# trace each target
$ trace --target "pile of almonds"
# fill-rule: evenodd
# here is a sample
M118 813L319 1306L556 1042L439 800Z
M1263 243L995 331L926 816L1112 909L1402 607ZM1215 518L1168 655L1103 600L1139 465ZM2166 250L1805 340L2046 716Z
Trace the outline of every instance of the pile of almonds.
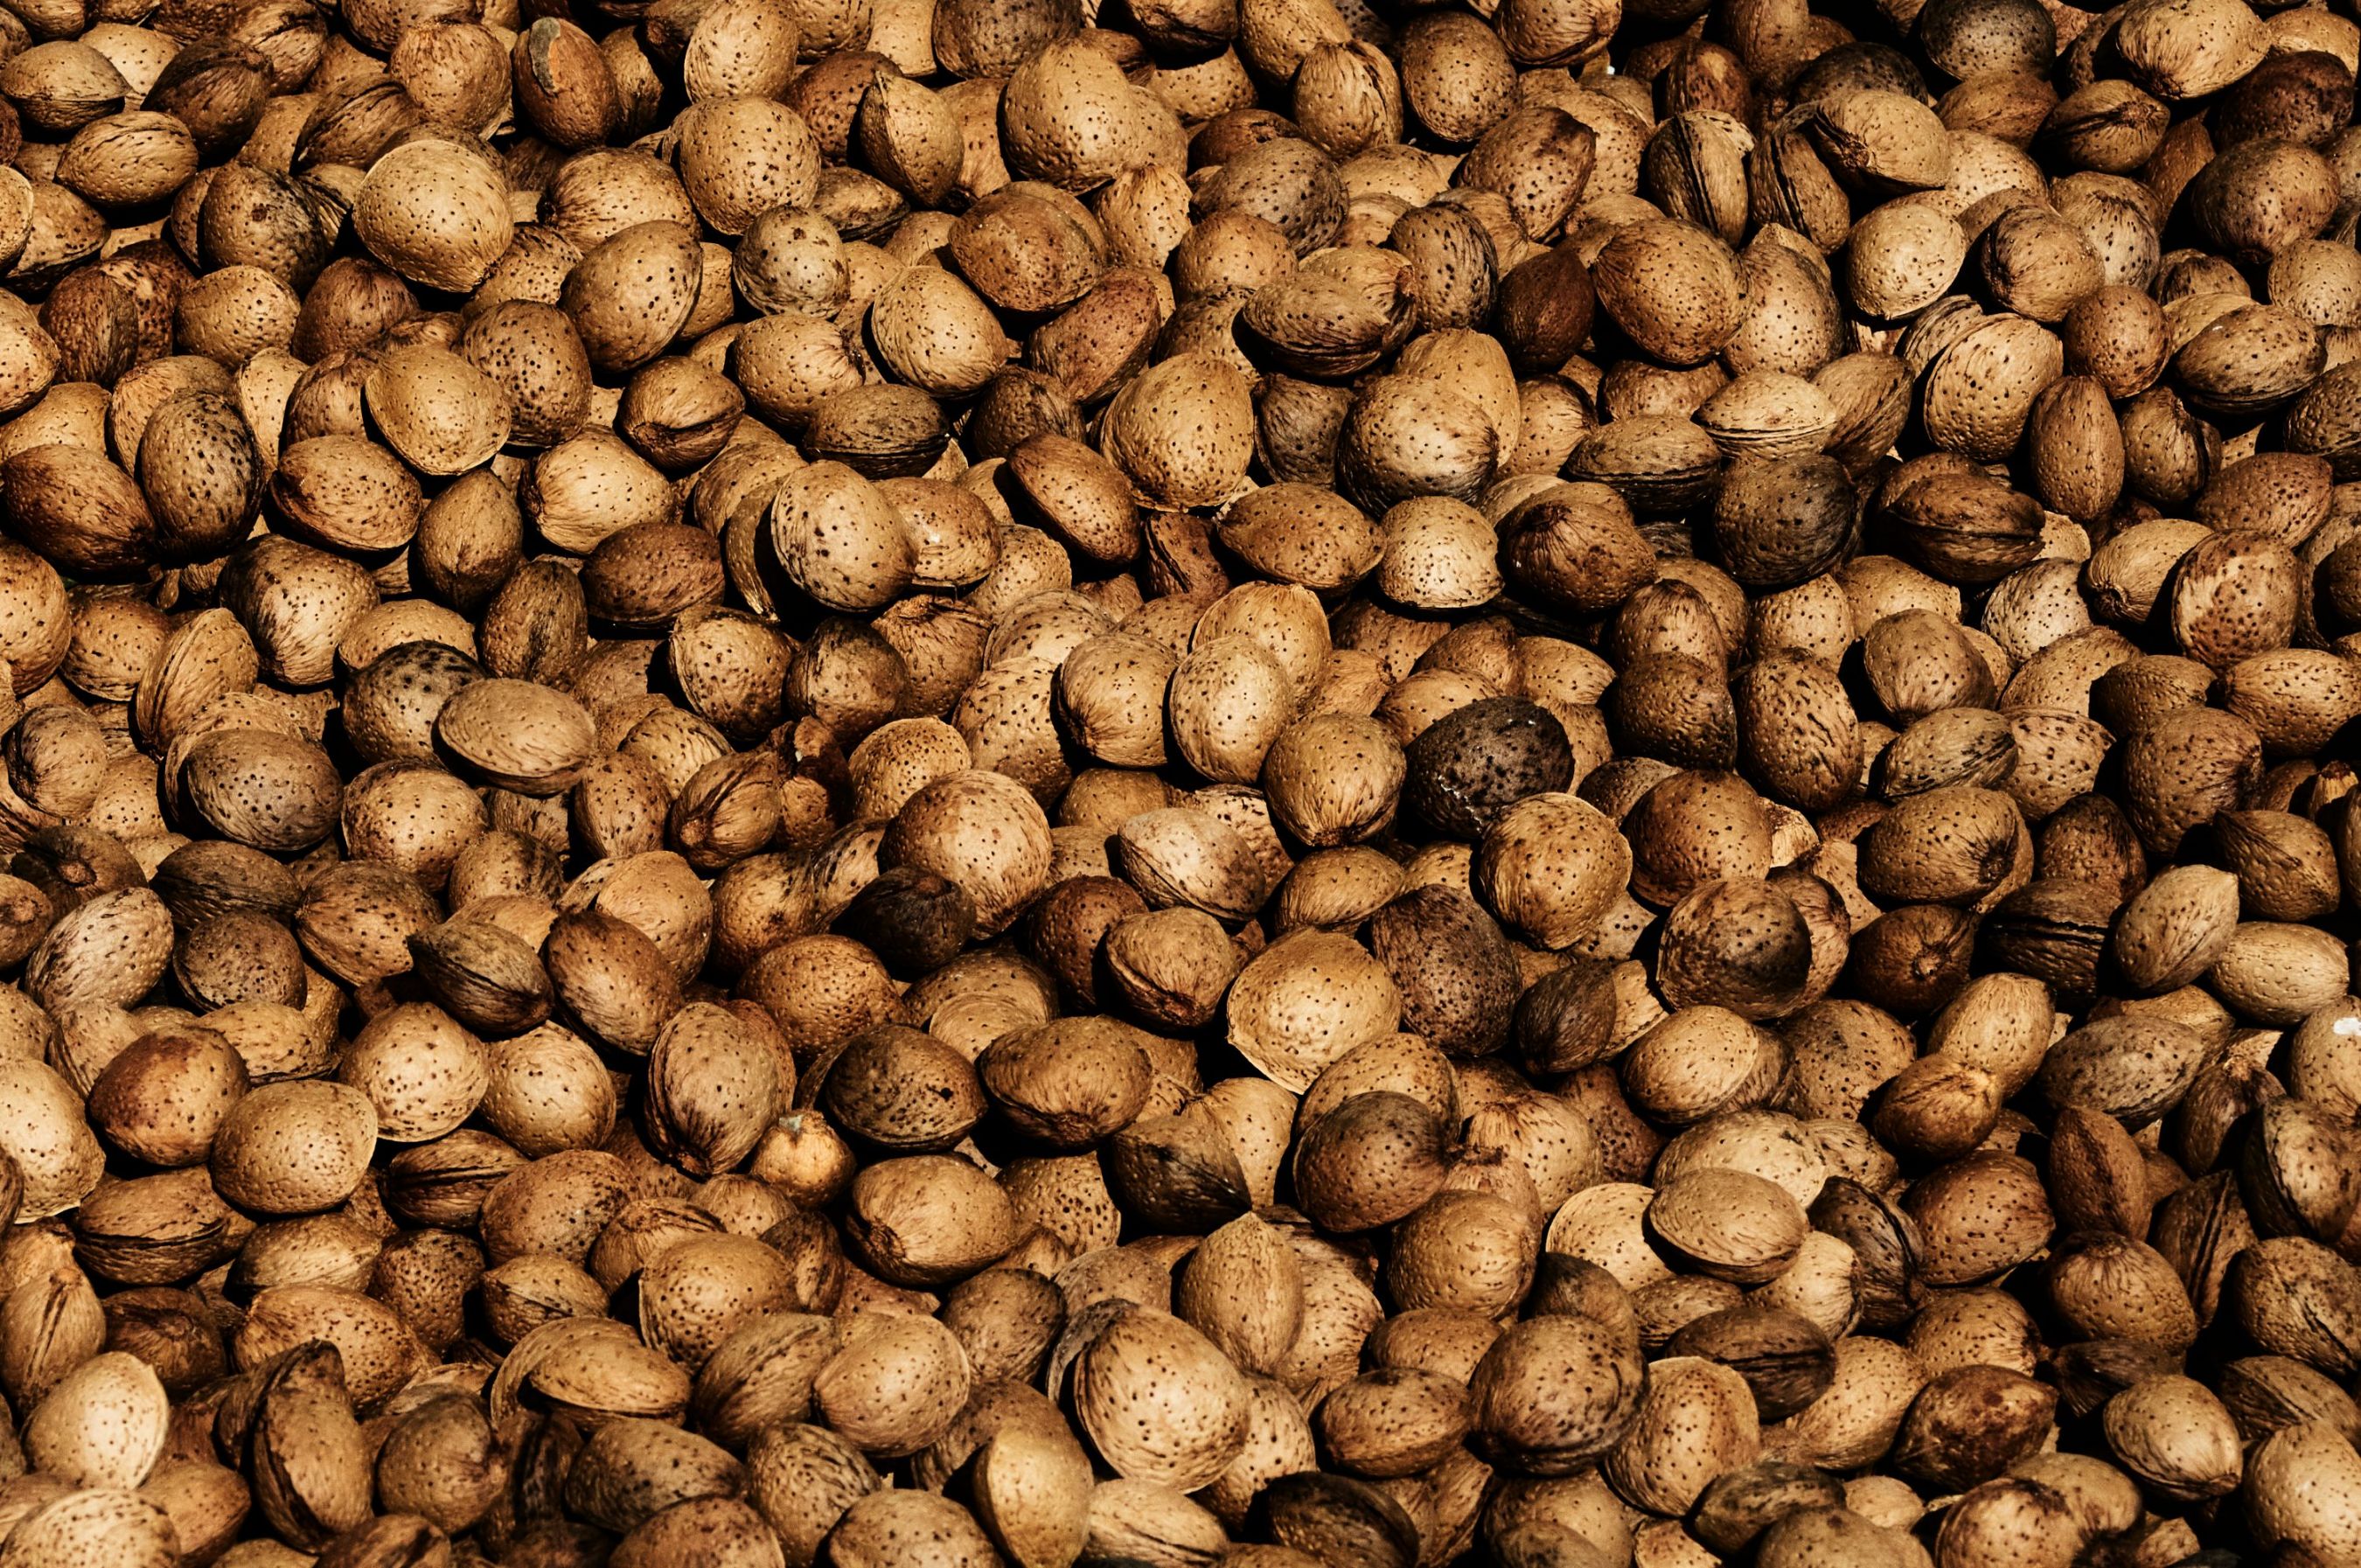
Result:
M2321 4L2136 0L2101 14L2046 0L0 0L0 1568L2361 1568L2361 24Z

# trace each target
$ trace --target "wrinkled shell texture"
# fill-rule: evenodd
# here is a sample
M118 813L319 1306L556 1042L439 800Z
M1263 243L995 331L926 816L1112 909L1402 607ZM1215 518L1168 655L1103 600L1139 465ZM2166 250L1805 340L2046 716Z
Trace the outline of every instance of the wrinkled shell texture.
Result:
M2361 1568L2361 22L2323 0L0 0L0 1568Z

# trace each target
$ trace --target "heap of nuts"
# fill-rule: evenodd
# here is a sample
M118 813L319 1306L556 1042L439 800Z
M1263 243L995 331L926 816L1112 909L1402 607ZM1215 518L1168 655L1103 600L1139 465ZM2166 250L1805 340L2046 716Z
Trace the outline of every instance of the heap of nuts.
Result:
M2361 1568L2361 28L2342 5L2134 0L2101 15L2051 0L0 0L0 1568Z

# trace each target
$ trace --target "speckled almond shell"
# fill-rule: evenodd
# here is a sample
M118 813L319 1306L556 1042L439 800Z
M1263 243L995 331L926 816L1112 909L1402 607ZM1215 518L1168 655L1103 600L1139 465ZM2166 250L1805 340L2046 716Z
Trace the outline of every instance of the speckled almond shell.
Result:
M989 298L1005 308L1028 312L1054 311L1084 295L1105 268L1105 236L1071 196L1049 187L1027 183L1005 187L971 207L960 219L950 238L949 248L961 271Z
M887 286L872 303L868 325L880 356L907 382L939 396L962 395L977 390L1003 366L1013 348L987 302L964 281L938 268L913 268Z
M1054 708L1068 733L1093 756L1118 767L1155 767L1166 761L1164 712L1167 690L1176 661L1169 646L1145 638L1118 632L1089 640L1069 654L1059 669Z
M1030 793L1003 773L972 770L937 780L918 791L887 828L876 851L881 866L907 865L936 872L960 883L975 901L979 931L996 932L1005 928L1048 882L1052 849L1048 820Z
M1657 192L1668 215L1708 228L1734 245L1744 236L1747 197L1745 157L1752 139L1743 126L1727 115L1711 110L1693 110L1669 116L1658 134L1651 137L1642 159L1642 174L1646 189Z
M513 228L507 195L496 170L482 158L446 143L418 141L400 147L374 162L353 206L354 231L375 257L412 281L447 291L466 291L480 281L509 245Z
M355 551L397 549L416 532L425 504L415 477L391 451L358 434L321 435L295 443L285 450L268 489L273 506L305 534L332 548ZM143 444L143 452L153 457L158 444Z
M2293 648L2252 656L2233 665L2223 674L2224 697L2230 711L2255 728L2267 751L2274 754L2300 751L2318 740L2321 744L2361 711L2361 681L2340 656L2320 650Z
M1488 334L1462 327L1426 332L1404 346L1395 364L1399 374L1422 377L1447 385L1477 405L1492 424L1496 449L1504 455L1516 449L1521 430L1521 411L1520 392L1509 354L1498 340Z
M1434 610L1473 609L1489 602L1502 588L1496 532L1479 511L1446 498L1415 498L1390 508L1382 521L1377 585L1388 598L1412 608Z
M2021 316L1997 315L1977 323L1946 348L1927 371L1922 391L1921 420L1932 444L1980 462L1998 461L2016 446L2037 395L2064 372L2063 350L2058 338L2040 324Z
M958 114L933 91L904 75L879 73L863 94L853 124L852 145L868 169L917 203L930 207L940 203L955 185L961 169L964 143Z
M1168 696L1170 732L1181 757L1206 777L1223 782L1247 783L1258 775L1266 751L1285 723L1294 701L1293 681L1276 657L1251 638L1234 635L1201 642L1183 657L1172 674Z
M355 561L281 538L268 535L240 549L223 568L218 598L250 634L263 674L285 685L302 687L325 685L335 674L335 651L352 624L379 602L379 589L366 568Z
M789 475L768 508L771 542L785 577L818 603L838 610L874 610L897 597L909 581L914 566L908 538L890 500L873 484L842 464L829 462L809 465Z
M858 1173L851 1188L847 1238L862 1263L893 1283L913 1288L939 1287L967 1277L1006 1253L1017 1232L1017 1220L1007 1194L979 1166L953 1155L917 1155L876 1163Z
M704 279L704 260L694 232L684 225L660 220L628 227L587 254L568 276L559 304L572 319L594 366L609 372L630 370L658 356L684 328L696 307Z
M1403 342L1417 323L1412 269L1398 256L1368 247L1350 247L1316 253L1297 269L1256 289L1240 313L1238 322L1251 342L1268 352L1280 367L1293 373L1325 377L1365 370ZM1185 241L1180 257L1190 254Z
M12 294L0 294L0 409L14 414L35 402L55 379L63 362L60 345L42 323L36 308Z
M1497 427L1482 405L1464 389L1426 377L1396 374L1366 381L1355 396L1338 447L1339 487L1367 509L1381 510L1406 498L1437 494L1472 501L1492 477L1503 455Z
M1883 817L1860 839L1861 885L1872 896L1888 903L1965 903L1979 899L1997 885L2009 870L2023 819L2014 803L2002 791L1953 785L1910 795Z
M2059 1106L2072 1105L2114 1115L2134 1129L2153 1121L2166 1106L2178 1102L2201 1064L2205 1047L2196 1030L2169 1019L2126 1016L2099 1019L2064 1036L2044 1058L2037 1080L2046 1097Z
M1632 875L1632 849L1609 819L1578 797L1565 794L1542 794L1521 800L1495 818L1477 845L1471 876L1477 894L1502 923L1543 947L1568 948L1594 934Z
M1400 993L1381 962L1347 936L1313 930L1290 934L1250 962L1234 982L1226 1003L1229 1042L1267 1078L1293 1092L1302 1092L1326 1066L1355 1046L1397 1028L1400 1013Z
M2247 1460L2246 1483L2257 1537L2277 1542L2298 1542L2307 1551L2321 1552L2349 1552L2361 1545L2361 1515L2349 1501L2354 1487L2361 1486L2361 1457L2332 1425L2305 1421L2278 1430L2257 1447Z
M1218 1476L1244 1447L1246 1436L1246 1388L1242 1376L1210 1341L1177 1318L1142 1309L1126 1313L1101 1332L1074 1361L1074 1406L1082 1429L1103 1461L1126 1478L1151 1481L1186 1490L1203 1486Z
M421 1003L394 1007L372 1019L358 1034L338 1065L336 1080L365 1094L377 1113L379 1137L398 1143L419 1143L445 1135L468 1118L481 1102L490 1082L489 1061L481 1043L438 1007Z
M152 112L134 112L103 117L80 128L66 145L57 166L57 179L94 204L106 209L135 207L175 193L197 170L199 151L187 126L173 115Z
M555 147L572 150L597 146L607 139L621 118L616 80L596 40L564 17L536 17L518 33L511 53L512 92L521 115Z
M94 1190L104 1173L105 1153L81 1111L74 1088L60 1072L38 1061L16 1057L0 1062L0 1090L18 1111L0 1131L0 1146L13 1161L19 1220L40 1219L74 1209ZM73 998L76 990L62 983L71 971L54 958L44 969L57 978L42 987L64 1003ZM75 942L77 961L84 955L103 965L122 956L105 949L113 944L93 940ZM94 1002L106 1000L102 990L86 984L79 989Z
M1392 60L1366 41L1320 41L1305 54L1296 74L1292 111L1307 138L1334 157L1346 158L1376 143L1399 141L1403 128L1403 105L1399 73Z
M2340 480L2361 472L2361 372L2340 366L2327 371L2291 405L2287 415L2288 449L2298 453L2321 455L2329 460Z
M1387 728L1375 719L1349 714L1327 713L1306 716L1280 731L1266 755L1261 778L1272 817L1296 839L1314 849L1363 840L1382 830L1397 810L1407 767L1402 747Z
M1756 370L1739 377L1699 406L1694 417L1727 455L1735 457L1781 458L1810 455L1822 450L1836 429L1839 415L1835 403L1810 380L1774 370Z
M1854 707L1835 669L1802 653L1783 653L1750 665L1733 684L1743 758L1751 772L1773 796L1802 810L1821 810L1839 803L1857 784L1864 760Z
M2208 95L2244 77L2258 63L2268 45L2267 30L2248 6L2235 0L2145 0L2126 7L2110 35L2110 43L2140 84L2169 102Z
M1993 1151L1982 1151L1961 1157L1914 1186L1905 1197L1904 1209L1919 1223L1928 1241L1923 1262L1923 1277L1946 1286L1982 1283L2037 1253L2048 1239L2055 1224L2037 1170L2020 1157Z
M1079 441L1049 431L1030 435L1007 455L999 482L1013 505L1020 505L1030 519L1063 543L1096 560L1111 563L1131 560L1138 552L1143 537L1138 506L1124 471Z
M682 181L699 215L719 234L741 235L759 214L778 206L810 207L821 175L821 147L802 117L785 104L767 97L741 96L709 99L693 105L675 124L675 158Z
M204 738L190 751L181 771L180 787L192 810L223 837L269 851L286 853L310 848L334 829L343 789L334 763L323 750L302 740L260 729L223 729Z
M425 1350L393 1308L359 1291L324 1284L288 1284L258 1291L236 1334L236 1351L240 1360L259 1365L305 1343L323 1342L336 1346L346 1390L356 1399L374 1402L400 1387L426 1362Z
M1612 1330L1587 1317L1535 1318L1508 1328L1479 1360L1469 1387L1476 1404L1476 1447L1528 1475L1575 1475L1606 1454L1638 1417L1644 1371L1637 1353L1618 1343Z
M214 1144L210 1163L215 1186L227 1200L254 1213L297 1214L324 1211L344 1201L364 1176L376 1140L376 1116L367 1097L341 1084L300 1079L259 1087L233 1109Z
M1100 433L1100 447L1128 477L1143 497L1156 505L1217 505L1238 494L1254 455L1254 409L1245 376L1212 355L1178 355L1134 376L1115 397Z
M99 1486L75 1491L35 1509L22 1519L0 1551L0 1563L8 1568L33 1568L37 1564L55 1564L62 1568L168 1568L181 1557L180 1537L172 1516L159 1503L130 1488Z
M2244 1458L2237 1427L2221 1399L2202 1384L2188 1376L2150 1377L2110 1402L2102 1416L2111 1446L2131 1472L2169 1497L2193 1498L2220 1495L2234 1488L2242 1475Z
M1735 1169L1710 1168L1666 1179L1648 1206L1645 1221L1653 1237L1710 1275L1742 1284L1761 1283L1782 1273L1793 1262L1809 1227L1800 1206L1784 1189L1760 1176Z
M1109 56L1078 39L1065 39L1051 43L1016 67L1004 90L998 113L1002 142L1011 173L1071 190L1085 190L1147 159L1159 134L1158 115L1171 112L1141 101Z
M170 1411L169 1398L153 1368L135 1355L118 1351L96 1354L67 1375L27 1418L23 1434L28 1459L42 1470L84 1486L136 1486L145 1480L163 1451Z
M1506 1037L1517 992L1513 953L1499 927L1470 895L1439 883L1409 890L1371 916L1370 945L1395 980L1403 998L1403 1025L1455 1055L1487 1052Z
M2292 635L2301 590L2301 569L2292 552L2272 536L2243 532L2210 533L2197 542L2176 564L2169 591L2169 626L2186 655L2217 670L2286 646Z
M813 1383L817 1412L836 1432L864 1452L888 1458L917 1452L941 1435L965 1403L972 1378L964 1352L950 1329L931 1319L881 1315L847 1334L843 1349L820 1369Z
M1273 484L1238 499L1221 520L1221 542L1268 576L1330 596L1350 587L1378 563L1378 534L1356 505L1310 484Z
M1404 29L1400 60L1404 99L1417 120L1445 142L1469 143L1510 112L1517 100L1516 67L1499 36L1470 17L1454 14L1419 18L1419 25Z
M795 73L800 30L796 11L773 0L726 0L699 16L691 31L682 62L683 85L692 101L742 95L777 97Z
M492 378L448 348L421 344L397 346L378 358L364 385L368 415L388 442L413 468L431 476L453 476L488 462L506 441L511 424L508 398Z
M205 554L236 542L251 523L260 500L267 464L236 401L215 394L194 391L166 403L148 422L138 475L166 548L192 554Z
M574 258L639 222L671 221L694 225L697 215L678 176L648 149L609 148L588 150L562 163L550 179L545 223L520 229L518 244L486 287L496 290L496 298L552 298L549 268L574 251Z
M1489 127L1455 173L1455 183L1504 197L1518 225L1537 242L1554 237L1587 191L1595 165L1595 134L1561 108L1537 104L1513 112Z
M252 690L258 672L258 661L252 639L229 611L218 609L202 613L175 629L140 675L131 699L134 731L151 743L168 740L182 722L217 695Z
M28 48L12 59L0 77L0 92L20 105L19 113L43 129L67 132L88 121L120 109L129 86L106 55L85 42L60 38Z
M1011 1421L1002 1426L975 1453L973 1473L975 1517L1011 1557L1018 1561L1054 1561L1068 1553L1079 1553L1086 1538L1093 1484L1088 1454L1068 1431Z
M2326 340L2315 324L2292 312L2270 306L2248 306L2221 313L2180 348L2171 363L2176 380L2192 403L2208 411L2235 416L2257 412L2280 404L2310 386L2326 366Z
M1691 225L1667 220L1634 224L1618 232L1594 259L1589 269L1600 307L1644 352L1671 365L1698 365L1720 350L1739 326L1742 306L1734 257L1714 235Z
M946 1568L987 1568L1001 1558L972 1511L945 1497L927 1491L898 1489L874 1492L853 1503L828 1536L829 1559L850 1568L885 1568L906 1552L916 1552Z
M537 458L517 490L524 513L552 544L588 556L603 540L638 522L670 521L678 510L679 498L663 474L616 434L591 428L559 443Z
M1241 919L1243 911L1258 906L1268 892L1267 874L1252 843L1231 824L1210 812L1184 805L1145 811L1124 820L1115 836L1115 860L1153 906L1190 905L1224 918Z
M1864 88L1838 95L1821 105L1811 126L1832 168L1873 191L1939 189L1952 179L1952 151L1948 130L1932 107L1903 93Z
M498 679L476 682L452 696L435 718L435 740L456 761L500 787L534 795L554 795L568 787L597 753L597 735L587 709L568 695L530 681Z
M1580 437L1565 466L1570 478L1610 485L1636 510L1651 513L1675 512L1708 495L1723 459L1712 438L1690 418L1675 415L1646 415L1611 422Z
M697 1003L667 1021L649 1057L650 1102L663 1143L688 1168L718 1173L739 1166L787 1099L793 1084L780 1082L779 1065L770 1048L723 1007Z
M99 452L66 444L47 444L18 453L0 467L0 484L5 484L6 517L12 532L53 563L78 576L115 577L126 573L155 550L155 524L144 496L131 477Z
M1760 1443L1755 1400L1744 1378L1729 1366L1697 1356L1669 1356L1652 1364L1648 1387L1631 1429L1604 1461L1602 1470L1621 1495L1638 1499L1652 1511L1686 1512L1712 1479L1750 1464Z
M1843 262L1848 296L1857 307L1883 318L1907 318L1947 292L1967 258L1966 237L1955 219L1931 204L1916 200L1884 203L1864 215L1856 225Z
M2188 707L2169 712L2133 732L2122 752L2127 815L2151 851L2169 852L2177 848L2187 832L2235 805L2261 765L2259 738L2244 720L2217 709Z
M686 1365L703 1367L740 1328L785 1312L798 1299L791 1263L779 1250L753 1236L724 1234L692 1238L667 1248L642 1269L641 1327L643 1339ZM755 1516L754 1529L767 1530Z

